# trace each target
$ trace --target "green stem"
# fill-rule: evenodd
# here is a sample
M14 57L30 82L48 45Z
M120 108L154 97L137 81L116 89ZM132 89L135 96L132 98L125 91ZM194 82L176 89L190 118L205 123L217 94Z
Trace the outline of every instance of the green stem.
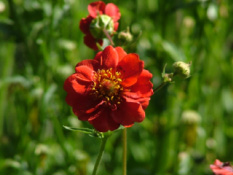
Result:
M154 89L154 93L155 92L159 90L167 84L168 83L162 82L164 83L161 83L158 87Z
M127 128L124 128L123 131L123 175L127 175Z
M104 139L103 137L102 141L99 153L96 161L95 164L92 175L96 175L100 162L104 151L107 140L109 136L104 136Z

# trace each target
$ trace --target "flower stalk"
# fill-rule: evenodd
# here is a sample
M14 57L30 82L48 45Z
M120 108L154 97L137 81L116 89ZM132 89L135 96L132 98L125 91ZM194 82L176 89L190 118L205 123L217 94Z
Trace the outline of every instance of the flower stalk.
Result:
M160 90L162 88L168 83L164 82L162 83L158 86L158 87L154 89L154 92L156 92Z
M105 35L108 39L109 40L111 45L114 46L114 43L111 37L105 28L104 30L103 28L103 31Z
M97 159L95 163L92 175L96 175L100 162L105 148L107 140L109 136L107 135L105 135L104 138L102 138L101 146L99 152Z
M124 128L123 131L123 175L127 175L127 128Z

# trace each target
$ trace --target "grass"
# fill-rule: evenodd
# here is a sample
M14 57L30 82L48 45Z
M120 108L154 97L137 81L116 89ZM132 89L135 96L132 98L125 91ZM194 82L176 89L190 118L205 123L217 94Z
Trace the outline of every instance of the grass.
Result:
M145 63L146 68L153 73L153 83L155 88L162 82L161 75L164 65L167 64L167 72L172 71L172 64L176 61L192 62L190 78L185 80L177 79L174 84L165 87L153 95L149 106L146 111L146 119L128 130L128 175L168 175L173 174L182 175L191 174L211 175L209 167L217 157L223 161L233 161L233 76L232 72L233 62L232 52L233 40L232 28L233 24L233 6L230 0L216 1L197 1L179 0L173 1L153 0L119 1L113 0L112 2L120 7L121 15L119 31L124 30L129 26L135 37L142 33L135 44L127 48L128 52L138 53L140 57ZM66 95L63 89L63 83L68 76L73 73L76 63L84 59L94 58L95 52L87 48L83 43L83 35L79 29L79 23L80 19L87 16L87 4L93 1L81 0L60 0L56 1L28 0L2 0L0 4L0 150L0 174L29 175L35 174L68 175L87 175L91 174L100 146L100 139L93 137L89 137L82 133L65 130L63 126L92 128L88 123L79 121L64 100ZM122 174L122 133L118 131L109 138L104 156L98 174L107 175L107 174L116 175ZM185 114L188 114L191 121L185 119ZM199 122L194 118L200 118Z

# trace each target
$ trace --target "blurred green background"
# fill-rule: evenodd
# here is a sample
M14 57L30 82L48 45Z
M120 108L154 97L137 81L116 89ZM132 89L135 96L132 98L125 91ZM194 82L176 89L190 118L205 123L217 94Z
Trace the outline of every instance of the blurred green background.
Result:
M233 4L231 0L135 0L119 1L105 1L112 2L119 6L121 13L119 31L124 30L129 26L135 38L143 31L136 43L127 49L128 52L137 52L145 63L146 68L153 73L153 83L155 88L162 82L161 75L163 67L167 63L167 72L171 72L173 62L181 60L187 62L192 61L191 72L192 76L185 80L178 79L172 84L155 93L152 97L151 102L146 111L146 118L143 122L128 129L128 175L212 175L209 166L217 158L223 161L233 161L233 16ZM100 147L100 140L81 133L64 130L63 125L75 127L92 127L88 123L79 121L65 101L66 94L63 89L63 83L68 76L73 73L76 63L84 59L92 59L96 53L83 44L83 35L79 29L79 21L88 15L87 6L92 1L86 0L0 0L0 175L90 175ZM110 137L98 174L105 175L122 175L122 134L119 130Z

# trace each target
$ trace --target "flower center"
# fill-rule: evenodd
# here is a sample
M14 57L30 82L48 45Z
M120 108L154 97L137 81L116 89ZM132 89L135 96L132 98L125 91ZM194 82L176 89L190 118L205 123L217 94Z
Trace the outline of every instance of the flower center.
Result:
M102 99L107 104L111 105L120 104L121 100L120 94L123 90L123 88L121 85L122 80L121 77L121 73L119 72L114 72L111 67L110 69L106 70L102 69L95 72L93 85L92 90L93 90L93 94L98 98Z

